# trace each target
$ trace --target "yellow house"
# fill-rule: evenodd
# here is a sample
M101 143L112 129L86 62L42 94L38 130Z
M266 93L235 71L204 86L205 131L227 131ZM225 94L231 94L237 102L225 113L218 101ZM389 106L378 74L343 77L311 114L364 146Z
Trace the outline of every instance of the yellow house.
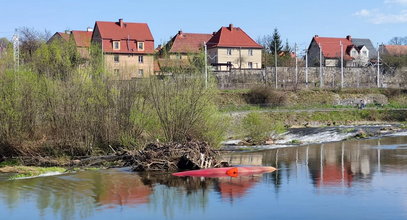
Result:
M92 37L92 42L100 43L103 51L106 68L114 74L117 79L122 80L128 80L138 78L148 77L150 75L154 74L154 39L148 26L146 23L135 23L125 22L121 19L117 22L111 22L97 21L95 24L94 31Z
M221 27L218 32L216 32L207 44L209 61L216 71L227 71L231 69L262 69L262 46L257 43L239 27L235 27L231 24L227 27Z

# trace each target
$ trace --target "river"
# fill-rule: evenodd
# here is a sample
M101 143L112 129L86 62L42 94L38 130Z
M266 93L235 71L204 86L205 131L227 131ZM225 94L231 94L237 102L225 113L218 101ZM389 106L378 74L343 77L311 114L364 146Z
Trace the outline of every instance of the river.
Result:
M242 152L225 155L225 159L236 165L257 165L274 166L278 168L276 172L248 177L208 178L181 178L161 173L146 173L142 174L132 173L127 169L115 169L80 172L54 176L15 180L7 180L7 175L0 175L0 219L168 219L318 219L407 219L407 136L365 140L358 140L284 148L252 152Z

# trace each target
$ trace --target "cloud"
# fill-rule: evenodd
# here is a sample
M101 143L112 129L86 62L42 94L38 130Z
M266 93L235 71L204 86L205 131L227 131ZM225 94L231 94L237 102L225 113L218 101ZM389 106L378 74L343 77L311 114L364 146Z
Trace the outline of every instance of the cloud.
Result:
M366 9L363 9L355 13L354 14L354 15L363 17L367 17L371 15L371 11Z
M384 13L377 9L370 10L366 9L362 9L362 10L355 12L354 15L360 17L367 19L368 22L375 24L386 24L407 23L407 10L403 10L397 13ZM406 2L407 5L407 0L389 0L387 1L391 1Z

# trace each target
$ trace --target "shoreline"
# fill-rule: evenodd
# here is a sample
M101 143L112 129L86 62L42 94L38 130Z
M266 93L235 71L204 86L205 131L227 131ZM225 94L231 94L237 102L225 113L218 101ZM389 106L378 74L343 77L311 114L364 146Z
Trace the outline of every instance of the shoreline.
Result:
M308 145L329 143L336 142L359 139L361 140L366 139L372 139L396 136L407 136L407 129L403 123L384 123L382 124L375 123L371 124L344 125L327 127L297 127L289 129L287 132L277 136L275 141L269 144L251 145L246 145L244 140L233 140L223 141L221 151L232 152L251 151L262 150L277 149L282 148L304 146Z
M236 152L255 151L304 146L309 145L336 142L359 139L361 140L395 136L407 136L407 129L403 123L367 123L369 124L331 126L327 127L322 126L318 127L299 127L291 128L286 132L277 136L275 142L271 144L257 145L244 145L242 140L228 140L223 142L222 146L219 150L220 154L228 152ZM84 165L82 166L74 163L74 159L68 164L55 165L51 167L41 166L27 166L20 164L5 164L0 163L0 175L10 175L9 180L40 177L45 176L49 173L53 173L58 168L58 175L80 170L126 167L123 163L117 161L114 163L105 162L97 165L88 166ZM57 158L40 158L46 161L55 161ZM21 158L13 158L12 161L25 160ZM109 157L113 155L102 155L101 157Z

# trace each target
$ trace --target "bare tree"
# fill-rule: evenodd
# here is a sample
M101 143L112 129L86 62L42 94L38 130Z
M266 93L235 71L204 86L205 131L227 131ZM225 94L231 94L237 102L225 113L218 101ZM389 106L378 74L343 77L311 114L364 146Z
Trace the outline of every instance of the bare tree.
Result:
M393 37L389 42L389 44L394 45L407 45L407 36L405 37Z
M50 35L49 31L44 31L44 33L39 32L32 28L24 27L18 29L18 30L20 37L20 45L21 56L24 62L30 62L32 59L34 53L41 45L47 41Z

